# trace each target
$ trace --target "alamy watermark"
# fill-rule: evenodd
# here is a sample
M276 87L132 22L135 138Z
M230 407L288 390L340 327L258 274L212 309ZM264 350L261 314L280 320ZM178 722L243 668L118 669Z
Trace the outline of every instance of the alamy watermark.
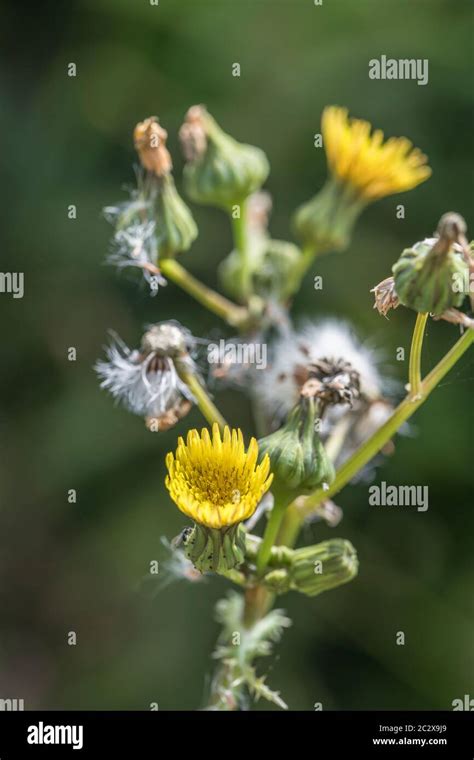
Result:
M385 55L382 55L379 60L374 58L369 61L369 78L373 79L392 80L415 80L419 86L428 84L429 74L429 64L428 59L395 59L389 58Z
M463 274L457 272L453 273L452 278L452 288L453 292L458 293L470 294L474 293L474 273L469 271L467 268Z
M239 365L254 365L258 370L266 369L267 365L267 345L264 343L241 343L227 342L222 339L217 343L209 343L207 351L209 364L215 364L220 365L224 364Z
M373 485L369 487L369 506L407 506L416 507L419 512L427 511L429 505L428 486L388 485L384 480L378 485Z
M24 699L9 698L7 699L0 699L0 711L24 711Z
M465 694L462 698L457 698L452 701L452 705L453 711L474 711L474 698L471 698L469 694Z
M83 725L50 725L40 721L39 723L28 726L27 741L29 745L71 745L74 750L83 748Z
M14 298L23 298L24 292L24 273L20 272L0 272L0 293L5 293L12 294Z

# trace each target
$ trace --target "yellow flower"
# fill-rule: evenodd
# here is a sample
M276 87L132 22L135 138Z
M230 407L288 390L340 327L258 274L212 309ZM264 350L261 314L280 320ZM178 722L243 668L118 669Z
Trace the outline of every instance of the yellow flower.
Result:
M427 179L431 174L431 169L426 164L428 158L405 137L391 138L383 142L384 136L382 130L376 130L371 134L372 127L369 122L357 119L348 120L348 109L334 106L325 107L322 118L322 132L329 169L336 178L352 186L360 197L369 202L385 196L411 189Z
M171 451L166 458L168 473L165 483L171 497L181 511L197 523L212 529L219 529L234 525L250 517L272 482L269 457L265 456L258 466L258 442L252 438L246 452L240 429L230 431L226 425L222 438L217 424L213 424L212 439L207 429L203 429L200 435L196 429L189 431L186 442L180 436L175 456Z

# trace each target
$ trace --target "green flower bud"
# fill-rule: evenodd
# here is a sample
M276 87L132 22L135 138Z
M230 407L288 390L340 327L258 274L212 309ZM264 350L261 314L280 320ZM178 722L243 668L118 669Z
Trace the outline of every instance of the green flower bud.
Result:
M268 230L268 219L271 208L271 198L268 193L261 191L250 196L246 201L244 221L246 228L246 255L242 257L242 250L233 250L219 266L219 275L224 288L229 295L239 301L245 301L249 295L255 295L264 300L284 303L289 297L292 276L302 256L301 251L292 243L271 239Z
M274 479L271 489L277 500L290 502L295 497L329 485L335 477L334 468L325 450L316 427L316 403L312 397L301 401L290 414L286 423L281 429L259 441L260 455L269 454Z
M301 242L302 246L320 253L332 250L341 251L348 247L354 225L358 217L367 204L357 197L349 185L340 183L333 179L329 179L318 194L297 209L293 218L295 232Z
M251 263L250 280L250 287L251 293L262 298L284 302L289 296L290 277L301 257L301 253L297 246L289 242L265 238L264 240L256 241L249 240L248 249L248 257ZM222 261L219 267L219 277L226 292L232 297L238 300L242 300L241 283L242 258L238 251L234 250Z
M177 192L172 175L167 174L158 180L158 189L156 201L156 235L158 255L158 259L170 257L177 253L187 250L198 236L198 230L191 212Z
M149 175L147 182L154 207L156 247L158 259L167 258L179 252L187 250L198 235L198 230L191 212L177 192L172 174L172 160L166 145L168 133L159 123L157 117L150 117L136 125L134 132L134 143L142 165Z
M185 555L201 573L211 571L217 573L224 573L237 567L243 562L245 553L245 530L240 522L220 529L215 529L196 523L192 529L188 529L183 537Z
M309 596L316 596L322 592L344 584L350 581L358 574L358 561L356 551L349 541L342 539L332 539L313 546L307 547L294 551L292 563L289 572L290 580L289 587Z
M315 596L324 591L334 588L350 581L358 574L358 561L356 551L349 541L342 539L332 539L315 545L295 550L285 547L273 547L262 583L275 594L282 594L294 590L309 596ZM247 536L246 543L246 559L251 562L255 559L260 543L256 537ZM284 549L284 553L280 553L279 549Z
M281 301L286 300L289 296L290 277L302 255L300 249L291 242L269 239L263 251L260 268L256 268L253 276L255 292L266 298L276 298Z
M256 147L240 143L224 132L203 106L193 106L188 112L180 131L184 154L188 162L184 169L184 177L187 193L192 200L199 203L229 209L234 205L238 205L265 182L269 172L269 164L264 152Z
M405 306L413 309L418 312L428 312L434 315L438 315L451 308L460 306L466 294L455 287L456 282L463 282L468 275L468 265L457 245L441 237L425 240L416 244L411 248L404 250L399 259L392 268L396 293L401 303Z

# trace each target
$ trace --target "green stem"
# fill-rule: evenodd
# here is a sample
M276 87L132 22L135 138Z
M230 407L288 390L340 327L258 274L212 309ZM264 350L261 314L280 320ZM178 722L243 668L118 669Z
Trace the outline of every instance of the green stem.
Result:
M195 398L198 406L202 414L210 425L217 423L222 431L227 424L225 420L206 392L206 390L197 376L190 370L176 363L176 368L180 378L188 387Z
M307 272L311 267L317 255L317 251L313 246L307 245L302 248L300 260L299 258L293 276L292 292L296 292L299 288L304 277Z
M337 473L334 481L327 491L318 490L306 498L304 506L300 511L302 517L308 514L323 501L330 498L341 490L386 444L393 436L405 421L409 419L449 371L467 350L474 340L474 330L467 330L464 334L425 378L421 383L418 397L407 396L394 411L390 418L368 439L359 448L342 466Z
M311 267L318 253L317 249L312 245L306 244L301 250L301 255L294 267L291 276L291 280L288 286L287 291L290 296L297 293L306 274Z
M416 320L412 339L409 362L409 390L411 397L416 398L419 396L421 387L421 357L425 328L429 313L418 313Z
M278 504L275 502L268 521L258 553L256 562L257 574L260 576L266 568L271 552L273 546L286 510L287 504L286 502Z
M275 543L280 546L284 546L293 547L296 543L302 522L298 505L298 500L295 500L287 509L280 527Z
M173 259L162 259L159 264L161 273L188 293L209 310L227 322L232 326L237 327L244 325L249 321L249 315L247 309L232 302L212 289L202 283L189 273L183 266Z
M275 599L275 595L267 589L262 584L257 584L246 589L245 594L245 603L243 617L244 626L248 629L252 628L271 608Z
M235 217L232 210L230 216L235 247L239 254L241 264L240 269L240 292L244 300L247 301L250 295L251 287L251 262L249 257L249 253L247 239L247 213L246 202L244 199L239 207L239 216Z

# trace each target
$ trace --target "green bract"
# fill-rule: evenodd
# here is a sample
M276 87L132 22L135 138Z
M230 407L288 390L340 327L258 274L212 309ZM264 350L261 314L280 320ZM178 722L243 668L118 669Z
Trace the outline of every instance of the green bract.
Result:
M156 238L158 254L158 258L166 258L188 249L197 237L198 230L191 212L178 193L175 186L174 180L171 174L167 174L158 180L159 185L156 200Z
M218 573L224 573L237 567L243 562L245 550L245 531L241 523L218 529L214 529L195 523L193 529L189 531L184 539L184 554L201 573L211 571Z
M457 287L460 281L464 282L468 275L468 266L461 254L456 251L453 246L438 248L438 241L434 239L429 239L416 244L411 248L404 250L392 269L396 292L401 303L405 306L413 309L418 312L427 312L438 315L450 308L460 306L466 294Z
M356 552L352 544L346 540L337 538L292 551L282 567L273 567L274 562L269 562L269 571L264 578L264 584L276 593L285 593L293 589L308 596L315 596L321 593L349 582L358 574L358 561Z
M330 484L334 478L334 467L327 454L316 427L316 405L314 399L308 399L299 403L290 414L286 423L281 429L259 441L260 455L269 454L274 479L271 489L277 500L288 502L298 496Z
M297 263L300 259L301 253L297 246L287 241L274 240L267 237L263 237L254 241L249 240L249 249L251 292L261 297L284 302L290 295L291 276ZM238 300L244 295L241 291L241 282L242 258L239 251L234 250L220 263L219 274L222 283L227 293Z
M358 563L356 551L349 541L342 539L333 539L315 545L296 550L294 555L290 573L291 579L291 588L309 596L315 596L322 592L341 585L350 581L358 574Z
M184 180L187 193L192 200L199 203L229 209L234 205L238 205L252 193L260 188L267 178L269 171L269 164L265 154L260 148L240 143L222 130L210 114L202 107L195 107L198 111L199 127L203 131L205 138L202 149L184 168Z
M366 204L354 194L350 186L338 182L330 178L318 194L297 209L293 218L293 223L296 234L303 245L320 253L331 250L342 251L348 246L354 224Z

